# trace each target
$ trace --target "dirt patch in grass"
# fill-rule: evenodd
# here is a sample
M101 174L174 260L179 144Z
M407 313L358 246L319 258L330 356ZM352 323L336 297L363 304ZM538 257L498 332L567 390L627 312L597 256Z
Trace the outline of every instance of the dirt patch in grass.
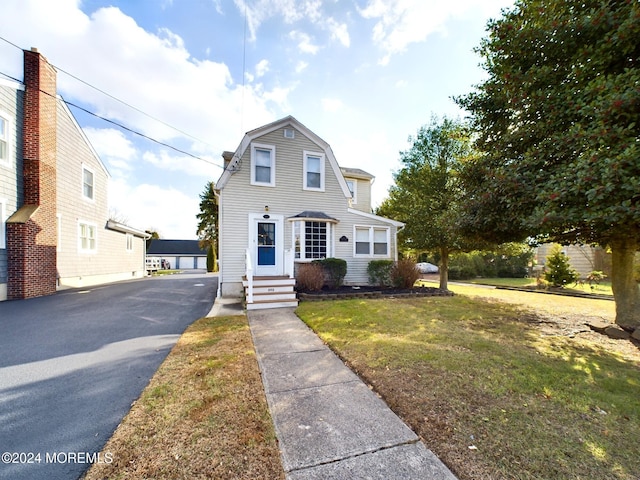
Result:
M636 448L640 441L640 349L630 341L612 340L585 327L584 323L593 317L601 319L609 315L606 305L601 310L594 304L563 308L561 298L534 311L493 298L473 298L463 295L446 298L436 298L326 302L321 305L306 303L300 305L298 313L424 440L425 444L462 480L481 479L586 479L639 480L640 460Z
M229 479L284 478L277 442L269 413L246 318L242 316L200 319L186 331L102 451L109 452L114 461L110 464L93 465L85 479L147 479L151 478L192 479Z

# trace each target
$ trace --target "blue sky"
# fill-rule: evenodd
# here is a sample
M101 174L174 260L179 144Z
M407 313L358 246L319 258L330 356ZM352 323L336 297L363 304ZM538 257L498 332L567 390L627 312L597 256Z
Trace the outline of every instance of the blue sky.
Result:
M195 159L137 136L70 107L111 174L110 199L111 209L133 227L158 230L163 238L195 239L199 197L207 181L219 179L222 151L236 149L246 131L291 114L331 145L340 166L362 168L377 177L373 187L374 204L380 204L393 180L392 175L399 167L399 152L410 147L406 140L434 115L464 117L450 97L467 93L485 77L473 48L479 45L489 18L498 18L501 9L513 5L510 0L207 0L3 0L0 36L24 49L35 47L58 69L58 91L66 100L203 159ZM22 53L16 48L0 40L0 72L22 79ZM77 78L136 108L131 108L73 78Z

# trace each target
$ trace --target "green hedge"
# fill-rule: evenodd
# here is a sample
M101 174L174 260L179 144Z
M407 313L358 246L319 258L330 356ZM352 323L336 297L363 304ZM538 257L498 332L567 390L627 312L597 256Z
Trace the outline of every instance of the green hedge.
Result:
M341 286L347 271L347 263L345 260L336 258L325 258L327 259L315 260L312 263L320 264L323 268L325 273L325 282L329 288L336 288Z

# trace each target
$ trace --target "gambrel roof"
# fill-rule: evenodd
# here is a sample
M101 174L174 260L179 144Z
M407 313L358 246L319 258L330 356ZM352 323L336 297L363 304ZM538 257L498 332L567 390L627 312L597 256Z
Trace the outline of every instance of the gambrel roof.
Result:
M224 152L223 156L228 164L223 172L216 185L217 190L223 189L231 176L238 170L241 159L253 140L279 129L289 127L294 128L322 149L338 181L345 198L351 198L351 194L335 157L329 144L305 126L292 116L288 116L281 119L247 132L240 144L231 157L229 152Z

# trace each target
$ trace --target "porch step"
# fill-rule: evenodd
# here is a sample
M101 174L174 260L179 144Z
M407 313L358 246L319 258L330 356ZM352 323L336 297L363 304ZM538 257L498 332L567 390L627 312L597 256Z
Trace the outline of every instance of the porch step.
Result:
M285 276L270 277L256 276L253 279L253 302L246 305L247 310L252 310L270 308L297 307L298 303L295 291L295 279ZM243 285L245 289L245 297L248 296L248 280L243 276Z

